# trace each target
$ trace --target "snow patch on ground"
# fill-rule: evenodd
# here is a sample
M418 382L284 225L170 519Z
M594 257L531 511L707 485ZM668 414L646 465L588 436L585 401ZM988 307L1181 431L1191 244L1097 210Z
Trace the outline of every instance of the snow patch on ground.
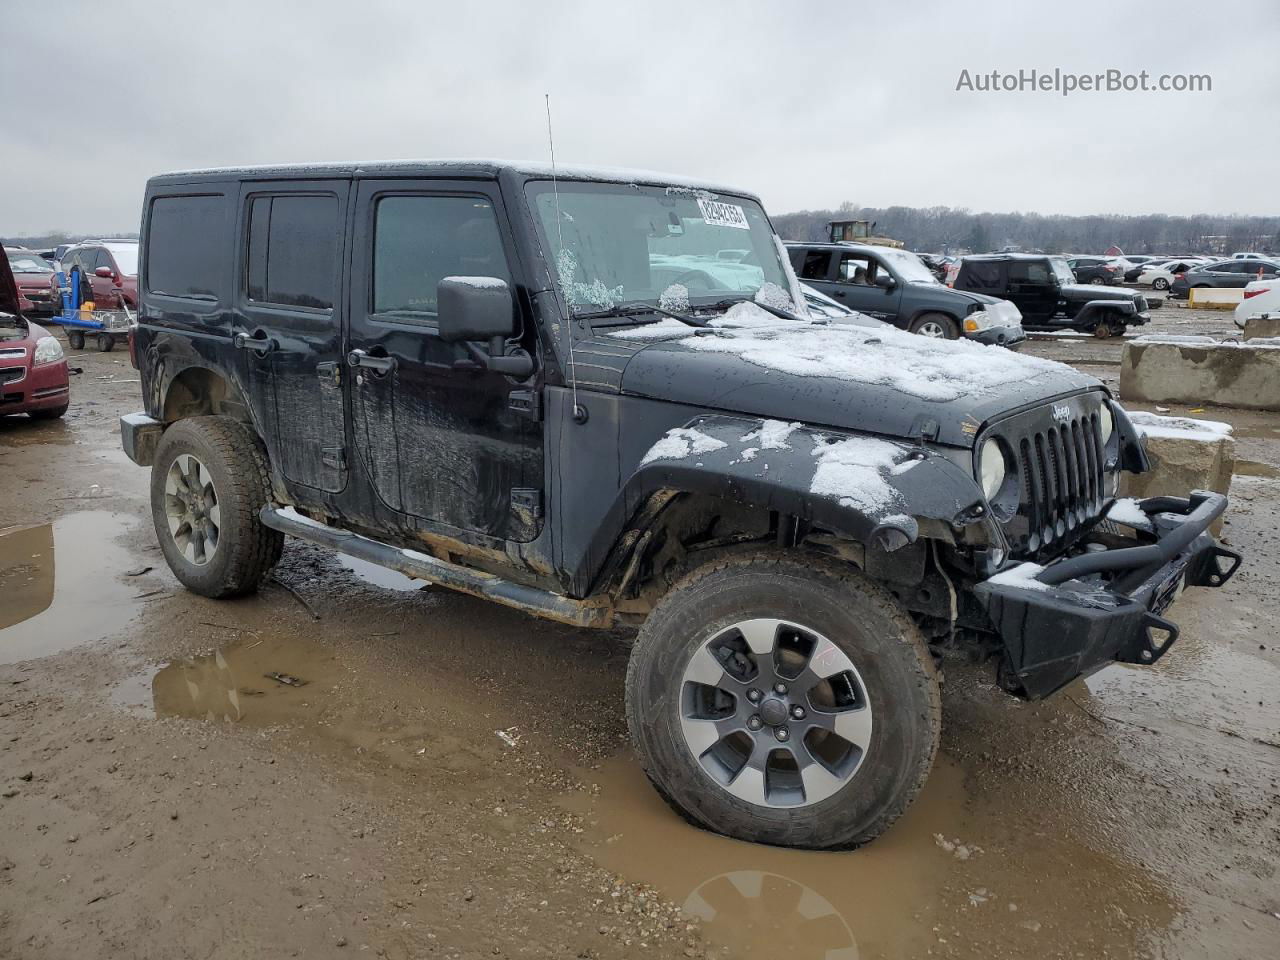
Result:
M727 443L691 428L675 428L670 430L652 446L641 461L642 466L654 461L664 459L671 460L684 459L692 455L708 453L726 447Z
M900 496L887 480L887 475L903 452L902 447L891 442L869 438L850 438L830 443L816 443L813 450L817 465L810 488L812 494L836 498L842 506L851 507L869 515L881 515L899 502Z
M1176 439L1184 439L1211 442L1231 437L1233 433L1232 425L1224 422L1181 417L1170 417L1142 411L1128 411L1128 417L1141 434L1146 436Z
M1001 572L990 578L988 582L993 584L1020 587L1026 589L1045 591L1053 590L1051 586L1034 579L1045 567L1028 561L1017 566Z

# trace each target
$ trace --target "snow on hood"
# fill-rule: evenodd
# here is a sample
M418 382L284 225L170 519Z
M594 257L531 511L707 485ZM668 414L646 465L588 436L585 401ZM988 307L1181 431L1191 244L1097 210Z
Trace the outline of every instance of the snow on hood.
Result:
M683 346L699 351L733 354L754 365L798 376L829 378L857 383L889 386L918 399L943 402L998 393L1005 386L1026 381L1043 372L1072 373L1071 368L1057 362L963 340L949 341L918 336L886 326L874 329L845 325L830 326L781 320L751 302L742 302L710 322L714 334L697 334L694 328L673 320L612 332L613 336L638 341L681 340ZM1080 386L1094 382L1079 374Z

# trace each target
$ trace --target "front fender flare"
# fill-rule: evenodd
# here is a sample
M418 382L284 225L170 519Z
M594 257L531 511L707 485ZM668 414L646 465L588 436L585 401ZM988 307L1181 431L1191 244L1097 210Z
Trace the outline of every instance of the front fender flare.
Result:
M624 485L624 497L635 506L661 490L708 494L798 517L860 542L892 550L917 540L920 520L936 520L959 527L986 519L983 495L975 479L947 458L914 443L756 419L713 415L699 417L666 433L647 453Z

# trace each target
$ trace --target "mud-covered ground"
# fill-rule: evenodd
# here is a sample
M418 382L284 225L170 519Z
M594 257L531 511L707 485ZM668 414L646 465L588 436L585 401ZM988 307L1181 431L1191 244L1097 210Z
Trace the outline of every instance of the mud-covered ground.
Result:
M277 579L253 599L214 603L181 590L154 547L144 472L119 453L116 416L138 408L136 373L118 353L74 355L73 408L64 423L0 422L0 957L36 958L481 957L974 957L1276 957L1280 940L1280 589L1280 415L1209 409L1198 415L1234 422L1240 466L1225 536L1249 561L1227 589L1188 593L1174 609L1184 637L1154 669L1112 666L1047 703L1025 705L1000 694L985 668L947 663L943 752L921 800L882 840L851 854L799 853L727 841L688 827L659 802L628 755L621 704L626 638L572 630L289 542ZM1054 338L1027 347L1117 379L1120 343ZM1167 307L1157 313L1155 328L1184 333L1230 331L1229 316Z

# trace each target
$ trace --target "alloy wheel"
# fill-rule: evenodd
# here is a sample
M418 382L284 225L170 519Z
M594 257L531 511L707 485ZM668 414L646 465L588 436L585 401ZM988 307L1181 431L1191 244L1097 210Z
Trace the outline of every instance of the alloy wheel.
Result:
M215 554L219 544L221 519L217 493L208 470L197 458L189 454L179 454L172 463L165 477L165 510L170 534L183 557L193 565L202 566L208 563Z
M827 638L803 625L763 617L739 622L717 633L698 647L684 670L680 700L680 720L685 743L703 770L734 797L758 806L796 808L818 803L840 790L859 769L870 745L873 717L865 686L849 657Z
M930 320L922 323L916 331L918 335L935 338L946 338L947 334L942 325L935 321Z

